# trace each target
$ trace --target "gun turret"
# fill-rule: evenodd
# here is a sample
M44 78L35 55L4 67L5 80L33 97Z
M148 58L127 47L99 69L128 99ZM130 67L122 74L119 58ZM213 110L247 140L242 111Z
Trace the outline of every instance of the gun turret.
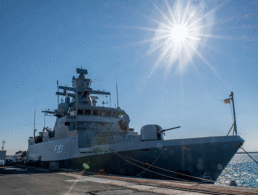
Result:
M176 126L178 127L174 127L166 129L162 129L158 130L158 133L164 133L166 131L175 129L180 128L182 127L180 126Z

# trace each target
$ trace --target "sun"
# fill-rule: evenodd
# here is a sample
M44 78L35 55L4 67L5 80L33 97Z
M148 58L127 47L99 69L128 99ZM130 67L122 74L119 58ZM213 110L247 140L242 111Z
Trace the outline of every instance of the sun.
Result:
M188 30L187 26L179 24L180 25L176 25L172 28L174 29L171 29L171 37L174 43L177 44L183 43L188 38L189 34L188 32L190 31Z
M215 8L206 13L207 9L204 2L194 2L194 6L191 1L187 1L187 4L178 1L171 5L165 0L166 5L165 9L161 10L158 6L154 5L159 14L161 19L149 19L154 22L155 28L142 28L142 30L146 30L153 33L152 39L144 41L150 43L150 48L147 55L157 52L159 53L158 58L153 67L151 71L152 75L156 69L161 66L166 67L166 72L169 72L173 65L177 65L179 72L184 72L189 65L193 62L195 56L199 57L206 63L199 49L200 45L205 45L206 39L214 36L210 34L211 29L213 25L214 15ZM156 18L159 16L155 14Z

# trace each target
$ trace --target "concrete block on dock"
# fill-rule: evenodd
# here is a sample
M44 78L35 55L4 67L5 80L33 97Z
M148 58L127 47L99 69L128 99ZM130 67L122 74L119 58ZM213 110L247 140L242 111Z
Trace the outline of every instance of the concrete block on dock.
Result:
M49 165L49 170L54 172L55 171L59 171L59 162L50 162Z

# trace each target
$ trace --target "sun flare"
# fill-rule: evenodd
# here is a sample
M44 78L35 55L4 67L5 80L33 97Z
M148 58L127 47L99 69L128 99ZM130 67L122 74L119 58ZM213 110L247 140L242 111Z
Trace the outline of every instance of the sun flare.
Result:
M214 37L210 34L210 30L212 26L213 22L213 14L215 9L207 13L206 11L205 4L202 2L194 3L194 6L189 0L186 5L181 2L183 1L178 1L172 6L166 1L166 6L165 10L161 10L158 6L154 5L156 9L161 17L161 19L150 19L156 24L156 28L141 28L148 31L153 32L153 38L147 41L151 44L150 51L146 54L151 54L154 52L159 52L159 56L157 60L152 69L151 74L160 66L165 66L167 70L170 70L173 65L177 65L179 71L182 72L192 63L195 55L203 59L203 57L198 49L199 49L200 44L205 45L205 38Z
M184 42L188 37L188 30L187 26L183 25L175 25L173 29L171 31L171 37L174 43L178 44Z

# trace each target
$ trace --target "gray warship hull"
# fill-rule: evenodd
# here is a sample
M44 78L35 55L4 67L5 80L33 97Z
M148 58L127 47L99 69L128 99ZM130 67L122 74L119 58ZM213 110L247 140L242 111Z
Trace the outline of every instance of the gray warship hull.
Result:
M29 146L28 161L33 162L39 162L45 164L52 162L59 162L61 168L84 169L87 163L87 171L93 172L97 172L102 169L107 173L122 175L134 176L141 175L142 177L160 179L178 179L207 182L207 180L215 181L243 143L245 141L238 136L221 136L219 137L212 137L170 140L163 140L125 143L121 144L113 144L103 145L87 148L78 148L78 137L74 137L37 144ZM148 162L150 165L142 164Z
M87 70L77 68L78 78L72 77L72 87L62 86L58 86L58 103L59 101L59 95L65 96L65 100L58 104L58 108L53 111L48 110L42 111L46 114L50 114L56 117L56 121L53 130L45 126L38 136L34 127L34 136L28 139L27 163L47 164L51 162L59 162L60 166L64 168L86 169L92 172L102 170L108 173L123 175L165 179L182 179L198 181L208 181L212 183L215 181L237 151L245 141L237 135L236 124L234 120L234 136L209 137L185 139L164 140L164 132L170 130L180 128L180 126L164 129L160 126L156 124L149 124L142 127L139 134L129 127L130 119L128 114L119 107L108 107L108 102L102 102L102 105L97 105L98 94L107 96L111 94L105 91L93 90L91 87L91 79L86 78ZM233 92L231 98L226 101L233 101ZM59 92L60 88L64 92Z

